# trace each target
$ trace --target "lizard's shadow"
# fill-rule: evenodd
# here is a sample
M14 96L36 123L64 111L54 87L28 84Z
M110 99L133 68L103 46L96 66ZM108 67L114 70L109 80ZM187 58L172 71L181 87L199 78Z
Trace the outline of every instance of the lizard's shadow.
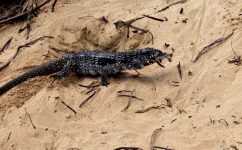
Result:
M157 79L158 74L156 74L151 76L144 74L142 74L137 72L136 74L131 72L119 72L121 73L113 74L108 76L111 81L110 81L110 85L111 83L116 81L120 83L125 82L132 80L133 81L134 79L136 83L137 82L145 84L154 84L150 82L152 81L153 83L153 80ZM76 72L76 76L81 79L86 78L100 80L100 75L92 75L94 76L86 75L81 75L77 73Z
M118 72L120 73L108 75L109 79L109 80L113 80L109 82L111 83L109 84L111 84L116 81L121 82L126 80L130 78L135 79L139 80L137 79L140 78L142 75L143 77L143 75L136 73L138 74L134 74L129 72ZM100 80L101 76L99 75L91 75L93 76L87 75L81 75L77 73L74 74L78 77L77 78L81 79L86 78L91 79Z

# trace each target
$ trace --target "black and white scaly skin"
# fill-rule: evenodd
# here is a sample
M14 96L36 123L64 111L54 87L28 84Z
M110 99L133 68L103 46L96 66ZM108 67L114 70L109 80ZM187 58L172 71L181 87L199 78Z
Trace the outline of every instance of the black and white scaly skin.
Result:
M82 75L101 75L101 84L107 86L109 83L108 75L112 74L116 74L124 70L137 70L154 63L156 63L162 66L160 63L162 59L166 58L171 61L172 54L168 54L161 51L157 49L151 48L145 48L143 49L139 49L134 51L124 52L114 52L98 51L80 52L66 55L62 57L57 59L41 65L27 72L7 83L0 88L0 96L12 88L31 78L38 76L44 76L49 75L54 73L58 73L57 75L57 79L64 77L68 75L72 72L76 72Z

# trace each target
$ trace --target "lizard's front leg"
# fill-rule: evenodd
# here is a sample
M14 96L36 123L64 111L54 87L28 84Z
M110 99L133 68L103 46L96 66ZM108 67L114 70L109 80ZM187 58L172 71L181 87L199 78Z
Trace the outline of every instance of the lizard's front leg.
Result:
M109 79L107 75L108 74L103 73L105 74L101 74L101 85L106 86L109 84Z

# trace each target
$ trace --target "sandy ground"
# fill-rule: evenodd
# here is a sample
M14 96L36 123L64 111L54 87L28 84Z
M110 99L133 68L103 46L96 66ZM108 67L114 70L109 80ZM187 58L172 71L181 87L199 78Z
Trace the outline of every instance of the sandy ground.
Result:
M99 77L79 77L74 74L67 78L50 85L51 77L40 77L32 79L14 88L0 97L0 112L1 116L0 127L0 149L65 150L69 149L92 150L111 150L123 146L132 147L138 147L146 150L150 149L151 138L154 131L160 129L154 137L153 145L179 150L229 149L233 150L242 149L242 93L242 74L241 67L227 62L234 58L233 49L238 55L242 54L242 32L241 28L242 16L242 2L238 0L189 0L185 3L174 5L162 12L155 13L159 10L177 1L171 0L132 0L75 0L71 1L61 0L57 2L55 13L51 11L51 3L42 8L34 22L30 34L30 38L26 41L26 32L17 33L23 22L1 28L0 46L2 45L13 35L13 40L9 48L0 55L0 65L4 64L15 52L18 46L32 40L45 35L51 36L55 39L45 39L27 48L22 49L17 56L6 69L0 72L0 85L29 70L36 66L72 51L101 49L109 51L114 50L123 51L147 47L154 47L170 53L174 50L174 57L171 63L164 61L164 70L155 64L138 71L143 75L137 76L136 71L130 71L118 77L112 77L108 87L103 87L84 105L80 109L79 105L92 94L87 88L78 86L79 84L88 85L98 81ZM148 14L155 17L166 19L162 22L146 18L136 21L133 25L150 31L155 36L153 45L150 34L139 32L135 34L131 28L127 38L128 28L116 29L113 23L119 20L126 21L143 15ZM191 61L203 48L217 39L228 36L235 29L233 36L218 46L212 48L198 59L195 63ZM123 112L130 98L117 96L119 90L134 90L133 95L144 100L132 99L131 106ZM180 78L177 67L178 62L181 62L182 80ZM136 113L136 111L146 109L150 107L155 108L143 113ZM64 102L75 110L76 114L63 104ZM164 47L165 43L171 44L168 48ZM64 51L53 51L53 47ZM30 116L35 128L31 125ZM102 20L103 15L108 22Z

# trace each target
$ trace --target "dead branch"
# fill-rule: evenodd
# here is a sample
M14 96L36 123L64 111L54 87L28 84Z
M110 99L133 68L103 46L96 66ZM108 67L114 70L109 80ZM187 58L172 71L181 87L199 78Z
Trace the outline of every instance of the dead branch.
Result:
M36 127L33 123L31 116L27 111L25 107L25 111L29 118L32 126L35 130L36 128Z
M3 51L4 52L5 49L7 49L11 42L13 38L14 37L10 37L10 38L4 45L0 50L0 55Z
M208 45L206 46L200 51L199 51L198 55L191 61L194 63L204 54L210 50L212 48L220 45L224 42L228 40L226 39L228 39L235 33L233 32L228 35L228 36L220 38L214 41Z
M179 4L182 4L188 1L186 0L180 0L182 1L178 1L174 3L170 4L156 12L158 13L164 11L168 9L172 6Z
M27 11L20 14L18 14L12 17L8 18L4 20L2 20L0 21L0 25L8 23L13 22L21 18L26 18L30 12L32 10L28 11ZM41 4L32 9L33 13L34 12L38 10L44 6L52 0L47 0L45 1Z
M40 40L44 39L45 38L53 38L55 37L48 36L45 36L38 38L25 44L19 46L16 51L14 55L3 65L0 67L0 71L1 71L9 65L13 59L15 59L21 48L28 47L34 44Z
M46 38L55 38L51 36L43 36L41 37L40 37L36 39L22 45L21 45L18 47L16 52L14 56L13 55L13 59L15 59L17 55L22 48L29 47L34 44L40 40L42 40Z
M99 87L98 89L97 89L88 97L83 101L81 103L79 106L80 108L88 102L95 94L101 90Z
M72 108L63 101L61 101L62 103L63 104L73 112L76 114L77 112Z
M154 130L151 136L150 146L150 150L154 150L154 144L157 137L156 137L158 133L162 131L162 130L163 129L159 128L155 130Z

